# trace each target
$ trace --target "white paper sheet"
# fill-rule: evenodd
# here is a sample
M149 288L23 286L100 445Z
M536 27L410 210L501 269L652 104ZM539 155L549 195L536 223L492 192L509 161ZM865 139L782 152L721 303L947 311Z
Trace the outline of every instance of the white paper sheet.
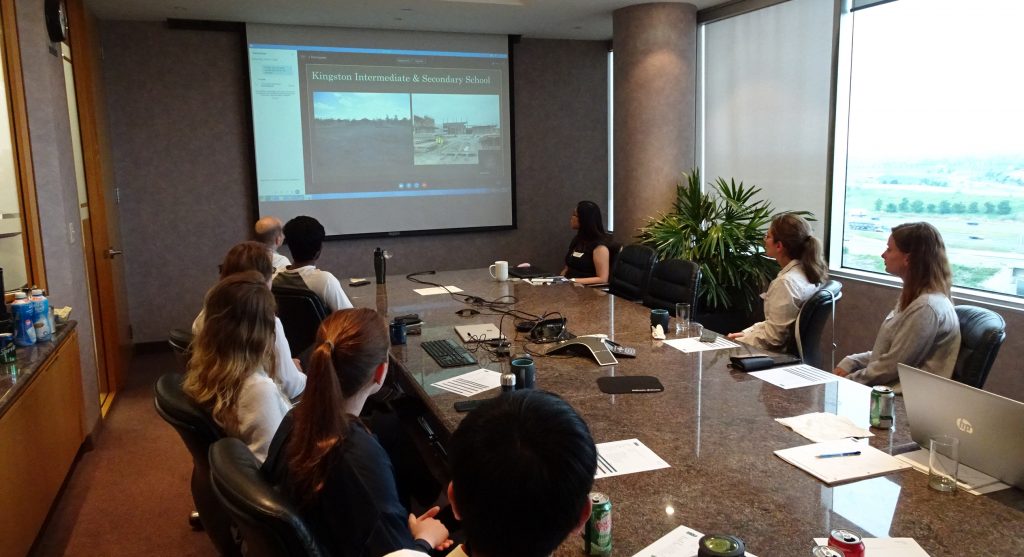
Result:
M783 389L790 389L822 384L839 380L840 378L833 374L805 364L796 365L751 372L749 374Z
M423 296L432 295L462 292L462 289L451 285L441 287L433 287L414 289L414 291Z
M501 374L498 372L480 368L480 369L441 381L431 384L433 386L467 397L473 396L482 392L499 387Z
M776 421L808 439L815 442L833 441L851 437L860 438L875 436L869 430L858 427L847 417L825 412L816 412L788 418L777 418Z
M909 468L910 465L863 442L848 439L846 440L817 443L780 450L774 452L777 456L815 476L829 485L853 480L878 476ZM857 455L828 458L820 458L819 455L848 453L860 451Z
M1001 482L997 479L967 466L961 463L958 468L958 488L975 495L980 495L1009 488L1007 484ZM915 469L927 475L928 471L929 450L925 449L920 449L916 451L895 456L910 465Z
M862 538L865 545L865 554L874 557L930 557L913 538ZM814 542L818 545L827 545L827 538L814 538Z
M688 338L665 340L664 344L677 349L685 353L735 348L740 346L736 343L731 341L726 337L719 335L715 341L710 343L700 342L699 337L692 337Z
M656 455L653 451L637 439L624 440L597 444L598 456L598 468L595 478L601 478L666 468L670 465Z
M634 555L633 557L696 557L699 548L698 543L703 534L685 526L679 526L661 538ZM757 557L750 553L746 552L746 557Z

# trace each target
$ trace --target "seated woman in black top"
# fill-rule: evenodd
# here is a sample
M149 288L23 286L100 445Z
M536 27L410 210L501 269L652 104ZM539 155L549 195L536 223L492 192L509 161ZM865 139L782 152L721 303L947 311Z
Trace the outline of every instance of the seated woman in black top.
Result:
M331 555L346 557L377 557L401 549L444 549L451 545L446 527L434 517L440 510L436 506L420 517L409 514L399 500L391 461L379 443L358 418L367 398L379 390L387 373L389 340L386 321L373 310L362 308L336 311L322 322L307 372L306 389L302 401L286 416L274 438L263 471L275 482L281 484L299 506L319 541Z
M580 284L599 284L608 282L610 271L610 252L608 245L610 238L605 230L600 209L594 202L580 200L570 220L571 227L578 232L573 239L565 259L565 266L560 274Z

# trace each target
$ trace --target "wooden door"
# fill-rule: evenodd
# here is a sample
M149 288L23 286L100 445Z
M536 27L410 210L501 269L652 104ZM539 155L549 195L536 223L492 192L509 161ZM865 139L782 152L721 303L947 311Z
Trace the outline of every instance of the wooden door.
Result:
M131 352L130 324L127 313L127 300L123 258L120 251L121 239L117 192L114 186L112 162L108 137L100 64L101 53L95 17L85 8L83 0L68 0L69 37L74 69L74 86L77 103L85 178L87 203L83 210L83 234L91 237L90 253L86 254L96 338L101 402L105 414L116 392L123 383L123 372L127 367Z

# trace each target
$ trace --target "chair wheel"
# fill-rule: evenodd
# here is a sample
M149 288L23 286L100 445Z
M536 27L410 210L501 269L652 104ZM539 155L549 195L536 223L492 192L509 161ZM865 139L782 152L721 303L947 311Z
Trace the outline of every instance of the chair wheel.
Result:
M200 514L196 511L192 511L188 517L188 521L191 528L195 531L203 531L204 527L200 519Z

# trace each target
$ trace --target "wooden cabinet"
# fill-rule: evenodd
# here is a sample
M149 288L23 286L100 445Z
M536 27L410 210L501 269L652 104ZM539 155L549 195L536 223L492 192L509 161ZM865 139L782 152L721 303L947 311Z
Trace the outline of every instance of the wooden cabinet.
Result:
M83 420L83 401L77 331L72 331L62 339L57 349L28 380L29 384L12 405L0 418L0 541L0 556L23 556L27 553L39 531L84 439Z

